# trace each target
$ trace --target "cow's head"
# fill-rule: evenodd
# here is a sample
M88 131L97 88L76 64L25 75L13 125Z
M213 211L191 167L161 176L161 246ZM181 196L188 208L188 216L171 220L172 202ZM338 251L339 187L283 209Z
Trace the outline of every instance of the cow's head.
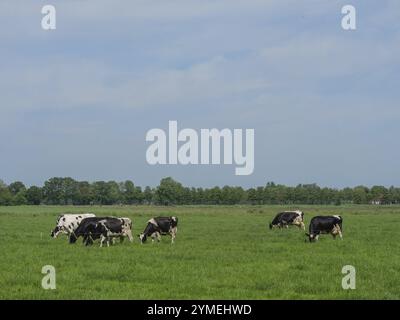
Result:
M139 238L142 244L145 242L146 242L147 238L146 234L142 233L138 235Z
M271 230L273 227L272 223L269 224L269 229Z
M305 233L305 234L308 238L309 242L313 242L316 241L316 236L315 234L311 234ZM305 241L307 241L306 239Z
M57 237L62 230L61 229L59 226L56 226L51 232L51 234L50 234L52 238L57 238Z

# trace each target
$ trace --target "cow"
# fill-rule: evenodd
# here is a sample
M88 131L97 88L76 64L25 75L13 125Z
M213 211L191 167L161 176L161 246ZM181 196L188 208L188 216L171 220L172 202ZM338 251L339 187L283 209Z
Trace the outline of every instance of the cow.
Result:
M337 235L343 240L342 231L342 224L343 220L341 216L337 215L332 216L317 216L312 218L310 222L309 229L309 233L305 233L310 242L317 241L320 234L328 234L330 233L335 240Z
M140 240L142 244L146 241L149 235L152 239L152 243L156 238L160 243L161 235L171 234L171 244L173 244L176 237L178 220L175 216L171 216L169 217L156 217L148 220L147 225L144 231L139 236Z
M79 225L83 219L91 217L95 217L95 214L91 213L86 213L82 214L63 214L59 216L58 217L56 223L56 227L52 230L50 234L52 238L57 238L60 233L66 234L68 236L77 229Z
M80 236L84 237L83 238L83 243L87 246L93 244L93 240L100 239L100 245L101 247L106 240L107 246L109 246L110 240L119 237L122 243L124 236L128 237L131 242L133 241L132 232L132 223L131 219L127 218L105 217L95 217L93 218L87 218L83 220L79 226L75 231L70 237L70 243L75 243Z
M129 241L131 242L133 241L132 228L132 221L131 219L126 217L121 217L123 218L119 218L122 223L122 234L120 237L120 242L123 242L125 236L128 237Z
M294 211L286 211L278 213L269 225L270 230L274 227L282 228L284 227L288 228L290 224L291 225L296 225L296 226L305 230L304 219L304 213L301 211L298 210Z
M113 242L116 237L119 237L122 244L125 235L127 236L131 242L133 241L132 232L132 224L131 219L127 218L116 218L120 221L118 222L113 219L104 219L98 222L94 229L94 233L100 233L100 246L101 248L105 240L108 247L112 238Z

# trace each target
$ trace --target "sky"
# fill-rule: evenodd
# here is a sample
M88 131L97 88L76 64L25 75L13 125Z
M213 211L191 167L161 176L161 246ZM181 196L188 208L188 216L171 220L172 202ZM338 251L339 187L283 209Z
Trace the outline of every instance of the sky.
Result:
M35 1L1 0L0 9L0 178L7 183L19 180L29 185L41 185L51 177L71 177L78 180L133 180L134 184L156 186L161 178L171 176L188 186L240 185L246 187L265 185L269 181L290 185L310 183L333 187L364 185L400 185L399 149L400 126L400 2L396 0L304 0L167 0L110 1L104 0ZM145 139L146 133L153 128L167 130L169 120L177 120L179 128L255 129L255 167L252 175L235 176L235 165L148 165L145 153L150 144ZM56 30L44 31L41 26L42 7L48 3L56 7ZM346 30L341 28L342 6L350 4L356 8L357 30Z

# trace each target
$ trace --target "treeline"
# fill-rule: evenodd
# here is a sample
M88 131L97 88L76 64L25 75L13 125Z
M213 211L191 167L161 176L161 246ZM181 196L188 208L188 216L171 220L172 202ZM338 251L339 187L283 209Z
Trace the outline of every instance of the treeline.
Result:
M229 186L209 188L189 188L169 177L161 180L156 188L136 186L132 181L119 182L111 181L98 181L91 183L84 181L77 181L71 178L59 178L55 177L46 181L42 187L32 186L28 188L21 182L17 181L7 185L0 179L0 205L38 205L42 204L53 205L107 205L124 204L128 205L139 204L170 205L198 205L271 204L282 204L286 205L305 204L338 205L347 203L362 204L400 204L400 188L393 187L375 186L371 188L360 186L353 188L336 189L332 188L322 188L315 184L302 184L292 187L277 184L270 182L263 186L247 189Z

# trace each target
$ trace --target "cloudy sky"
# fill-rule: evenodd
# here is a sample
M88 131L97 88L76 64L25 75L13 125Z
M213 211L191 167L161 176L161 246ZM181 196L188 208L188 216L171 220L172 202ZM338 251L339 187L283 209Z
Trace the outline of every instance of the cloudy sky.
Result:
M188 186L241 185L245 187L264 184L269 181L291 185L314 182L324 186L342 187L363 184L400 185L400 66L400 2L396 0L353 0L349 1L321 0L137 0L35 1L1 0L0 6L0 178L9 183L16 180L39 185L52 176L70 176L79 180L131 180L140 185L156 185L162 177L172 176ZM234 165L186 166L151 166L147 164L145 154L149 143L145 141L146 132L153 128L167 129L169 120L177 120L179 128L244 128L255 128L255 171L250 176L235 176ZM52 3L57 9L57 30L45 31L41 28L41 7ZM357 8L357 31L346 31L341 28L342 6L350 3Z

